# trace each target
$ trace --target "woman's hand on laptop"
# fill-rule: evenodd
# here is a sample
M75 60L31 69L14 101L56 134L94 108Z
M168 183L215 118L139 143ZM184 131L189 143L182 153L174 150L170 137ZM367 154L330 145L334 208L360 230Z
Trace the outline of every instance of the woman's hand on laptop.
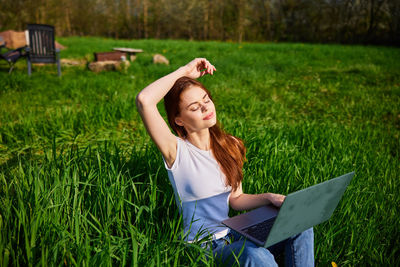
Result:
M285 198L287 197L285 196L280 194L268 193L267 194L268 198L273 205L277 207L281 207Z

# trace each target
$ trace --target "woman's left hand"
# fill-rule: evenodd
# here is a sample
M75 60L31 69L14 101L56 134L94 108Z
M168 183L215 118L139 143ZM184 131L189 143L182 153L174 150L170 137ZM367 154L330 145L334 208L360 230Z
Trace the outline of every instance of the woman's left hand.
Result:
M281 207L285 198L287 197L285 196L280 194L268 193L268 198L273 205L277 207Z

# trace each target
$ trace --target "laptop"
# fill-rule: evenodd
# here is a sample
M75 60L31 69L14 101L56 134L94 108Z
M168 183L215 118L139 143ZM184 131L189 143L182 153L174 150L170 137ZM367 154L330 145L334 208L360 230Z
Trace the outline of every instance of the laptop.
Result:
M354 172L346 174L295 192L287 195L281 207L278 208L272 205L266 205L243 214L222 221L223 224L249 239L259 246L267 248L275 244L325 221L331 217L343 194L354 175Z

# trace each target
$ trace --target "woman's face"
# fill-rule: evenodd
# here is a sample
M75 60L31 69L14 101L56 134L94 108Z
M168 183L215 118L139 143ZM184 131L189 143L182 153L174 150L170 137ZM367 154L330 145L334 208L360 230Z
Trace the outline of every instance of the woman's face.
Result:
M200 130L212 127L216 124L216 113L214 104L207 94L202 88L195 86L191 86L183 91L180 97L180 104L179 102L180 113L175 119L176 124L185 128L188 133L200 131Z

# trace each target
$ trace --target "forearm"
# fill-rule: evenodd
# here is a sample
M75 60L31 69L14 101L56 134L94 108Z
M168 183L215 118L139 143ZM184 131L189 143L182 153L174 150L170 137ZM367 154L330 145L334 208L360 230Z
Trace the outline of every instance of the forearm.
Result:
M163 98L173 86L176 80L186 75L186 71L185 67L181 67L173 72L157 80L150 84L146 87L137 95L136 100L140 105L138 105L139 109L142 105L157 105Z
M270 193L256 194L245 194L243 193L238 196L230 199L230 206L235 210L241 211L244 210L248 210L260 207L266 205L271 204L271 202L270 198L271 194Z

